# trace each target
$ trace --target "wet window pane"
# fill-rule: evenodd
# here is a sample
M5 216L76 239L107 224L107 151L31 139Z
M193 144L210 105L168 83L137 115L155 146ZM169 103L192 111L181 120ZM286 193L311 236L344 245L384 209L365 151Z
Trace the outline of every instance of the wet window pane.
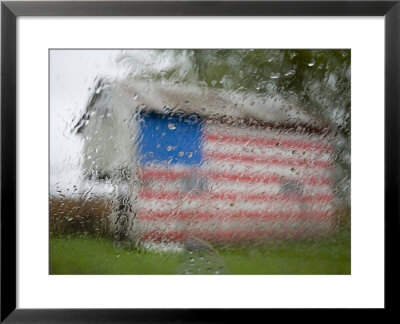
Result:
M316 274L350 274L350 222L351 50L192 50L51 50L50 58L50 274Z

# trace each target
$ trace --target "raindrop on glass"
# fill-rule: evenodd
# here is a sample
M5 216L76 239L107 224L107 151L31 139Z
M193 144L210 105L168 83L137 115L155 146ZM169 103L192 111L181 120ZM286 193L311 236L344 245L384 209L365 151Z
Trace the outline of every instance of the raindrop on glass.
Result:
M270 78L272 79L276 79L280 78L281 75L278 71L277 73L271 73Z

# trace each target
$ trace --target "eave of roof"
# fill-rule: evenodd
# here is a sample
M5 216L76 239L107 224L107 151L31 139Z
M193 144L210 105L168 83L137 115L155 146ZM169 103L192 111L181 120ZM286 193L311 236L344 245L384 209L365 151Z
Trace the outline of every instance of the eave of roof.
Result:
M311 133L324 134L330 133L329 125L315 118L302 109L278 96L274 98L267 98L251 93L246 93L227 91L177 83L170 83L158 81L147 82L143 81L132 81L122 80L107 84L102 91L109 92L112 101L112 96L129 98L132 102L132 106L142 111L149 111L164 114L196 114L204 118L213 119L225 124L235 124L244 123L249 126L262 127ZM74 128L77 134L85 127L85 120L96 106L96 99L102 97L96 92L89 101L86 112Z

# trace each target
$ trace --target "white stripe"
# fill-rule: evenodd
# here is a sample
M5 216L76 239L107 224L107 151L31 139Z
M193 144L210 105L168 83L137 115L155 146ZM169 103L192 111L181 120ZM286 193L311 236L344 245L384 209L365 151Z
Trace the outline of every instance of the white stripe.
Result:
M204 221L200 222L194 221L168 221L159 220L155 221L138 222L137 230L145 232L150 231L157 230L167 234L167 233L177 231L200 231L211 232L216 234L220 231L233 231L237 230L252 231L263 231L261 230L270 231L301 230L308 230L319 231L325 229L332 229L333 223L331 220L312 220L314 221L306 220L300 220L296 221L284 220L262 221L234 221L232 220L228 222L214 221Z
M280 212L284 213L289 212L299 212L312 213L313 211L322 212L331 210L333 206L333 202L287 202L281 201L251 202L239 202L224 200L208 200L199 196L199 198L192 198L184 197L180 200L176 199L156 199L152 198L144 200L145 199L138 199L134 206L135 209L140 210L150 210L164 212L181 211L197 213L208 213L217 215L220 213L245 211L270 213L275 212Z
M278 194L284 192L293 191L304 196L310 196L319 194L324 195L332 194L332 189L330 185L323 185L317 186L305 185L300 182L294 181L291 188L289 182L282 179L282 183L258 183L254 182L248 183L219 180L217 181L205 178L201 179L193 179L193 183L188 182L187 178L184 177L181 179L173 181L168 181L160 179L156 179L148 182L149 189L159 192L172 192L192 192L205 191L208 193L216 193L249 194Z
M319 177L330 178L332 175L332 170L325 168L317 168L310 166L303 166L287 165L287 166L262 163L256 163L239 161L225 160L213 160L212 157L204 160L200 168L207 171L220 172L243 173L247 174L250 173L270 173L277 176L291 176L308 178L306 177Z
M331 158L331 152L322 153L309 150L302 150L287 148L273 147L269 147L253 144L248 144L246 145L211 141L204 144L203 151L206 157L216 153L241 156L242 155L257 158L268 158L289 159L287 158L303 161L307 158L307 161L320 161L329 162Z
M326 136L315 133L297 132L296 129L285 130L283 129L275 129L268 127L259 127L255 128L246 126L234 126L218 123L206 123L204 129L204 133L207 134L238 137L261 138L267 139L288 140L298 140L315 144L319 145L323 145L328 143L332 136Z

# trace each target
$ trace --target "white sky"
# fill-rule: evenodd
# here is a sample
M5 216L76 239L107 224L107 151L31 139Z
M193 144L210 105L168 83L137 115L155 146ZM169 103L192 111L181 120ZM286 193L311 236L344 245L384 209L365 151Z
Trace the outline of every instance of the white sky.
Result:
M115 62L115 56L121 51L101 50L50 50L50 57L50 175L50 186L52 192L57 182L64 187L76 183L80 174L79 167L79 162L81 151L82 141L70 131L84 111L87 102L95 82L96 77L101 76L117 77L122 72Z

